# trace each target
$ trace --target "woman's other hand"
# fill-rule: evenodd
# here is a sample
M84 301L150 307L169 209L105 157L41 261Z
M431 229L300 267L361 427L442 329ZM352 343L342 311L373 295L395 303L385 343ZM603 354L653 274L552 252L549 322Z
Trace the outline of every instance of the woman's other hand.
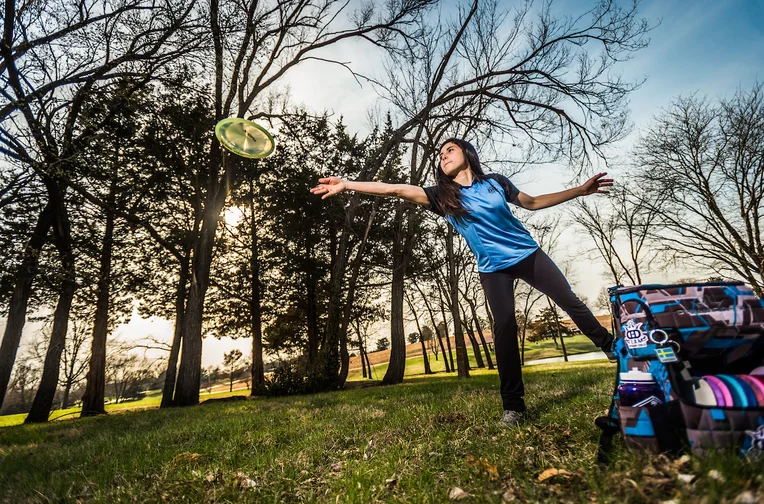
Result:
M322 200L347 190L347 185L345 181L339 177L333 177L319 178L319 185L310 189L311 194L318 194L322 195Z
M602 178L608 174L606 172L602 172L595 175L579 187L583 196L600 193L607 194L608 192L605 188L613 186L613 179Z

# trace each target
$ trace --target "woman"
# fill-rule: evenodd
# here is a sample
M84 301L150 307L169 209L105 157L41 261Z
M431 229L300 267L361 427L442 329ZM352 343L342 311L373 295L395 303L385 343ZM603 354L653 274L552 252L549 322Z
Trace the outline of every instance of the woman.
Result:
M603 178L607 173L599 173L580 186L563 191L534 197L521 192L504 175L483 173L475 148L467 141L454 138L445 141L440 150L440 163L436 171L436 186L422 188L414 185L350 181L335 177L319 178L319 185L311 189L312 194L322 194L322 199L350 190L373 195L398 197L423 206L446 219L464 238L477 260L481 283L494 317L494 341L504 413L501 421L509 426L517 424L525 410L524 395L515 316L513 285L518 277L549 297L568 314L581 331L593 341L613 363L617 359L611 352L613 338L572 290L567 280L550 258L543 252L527 230L512 214L507 202L531 210L547 208L580 196L607 192L605 188L613 185L612 179Z

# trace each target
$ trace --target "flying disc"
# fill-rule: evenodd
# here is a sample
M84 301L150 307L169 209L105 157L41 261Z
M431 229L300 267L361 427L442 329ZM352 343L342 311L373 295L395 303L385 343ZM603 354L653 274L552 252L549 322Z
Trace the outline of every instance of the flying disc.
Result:
M751 375L755 375L764 376L764 366L760 366L758 367L749 373Z
M717 406L717 400L713 388L703 379L698 379L695 383L696 388L694 392L695 396L695 403L704 406Z
M264 128L253 122L242 118L235 117L224 119L218 122L215 128L215 134L222 146L235 154L246 158L257 159L263 158L271 154L275 148L275 144L272 136Z
M742 379L742 375L727 375L732 379L736 381L741 388L745 395L747 400L747 407L756 407L760 404L754 391L748 382Z
M749 378L749 382L754 382L760 386L761 390L763 390L764 392L764 376L758 375L752 375L748 374L750 375L745 375Z
M730 375L721 374L716 376L723 381L727 386L733 398L733 405L736 407L741 407L745 408L749 407L749 402L747 394L739 382Z
M739 375L741 379L747 383L751 388L756 396L757 402L759 406L764 406L764 383L762 383L748 375Z
M721 407L732 407L734 404L731 394L724 382L723 382L715 376L711 375L707 375L702 378L710 385L714 392L717 400L717 405Z

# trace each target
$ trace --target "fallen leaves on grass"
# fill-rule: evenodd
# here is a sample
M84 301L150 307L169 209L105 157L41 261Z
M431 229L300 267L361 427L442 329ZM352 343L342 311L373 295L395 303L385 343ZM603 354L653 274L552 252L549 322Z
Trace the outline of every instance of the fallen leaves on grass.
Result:
M543 482L551 479L557 477L564 479L570 478L571 473L563 469L550 468L543 471L538 477L538 482Z
M688 484L693 483L691 482L695 479L695 475L689 474L677 474L677 479L683 483Z
M246 490L254 488L258 486L257 482L249 477L248 475L242 472L237 472L233 480L234 485L242 490Z
M485 459L481 458L477 458L471 455L467 457L466 462L468 466L477 468L479 471L484 472L488 475L491 481L495 481L499 478L498 469L492 464Z
M363 454L363 460L365 461L369 459L373 456L375 452L374 441L375 440L371 439L368 442Z
M337 473L341 472L343 467L343 465L342 461L341 461L333 463L330 467L331 471Z
M175 456L172 461L172 465L197 463L206 457L206 455L197 453L186 452L182 452Z
M738 495L734 500L734 504L756 504L758 501L756 496L752 491L747 490Z
M454 487L449 490L448 497L451 500L463 500L472 497L471 494L458 487Z
M215 472L208 472L205 476L205 482L209 484L213 484L222 481L223 477L223 472L219 469Z
M502 502L504 503L513 502L517 499L516 498L514 491L511 489L507 489L506 491L502 493Z

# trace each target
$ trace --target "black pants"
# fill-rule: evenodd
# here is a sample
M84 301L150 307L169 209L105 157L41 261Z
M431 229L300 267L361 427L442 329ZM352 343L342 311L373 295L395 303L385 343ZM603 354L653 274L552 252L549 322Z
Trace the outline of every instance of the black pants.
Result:
M518 327L515 316L515 307L513 286L515 279L520 279L545 294L568 314L584 335L590 338L596 346L600 347L608 343L611 337L608 331L597 320L589 309L573 292L567 280L557 266L542 250L538 250L518 263L506 269L490 273L480 273L480 279L494 318L495 325L493 335L503 406L505 410L521 411L525 410L523 385L518 340Z

